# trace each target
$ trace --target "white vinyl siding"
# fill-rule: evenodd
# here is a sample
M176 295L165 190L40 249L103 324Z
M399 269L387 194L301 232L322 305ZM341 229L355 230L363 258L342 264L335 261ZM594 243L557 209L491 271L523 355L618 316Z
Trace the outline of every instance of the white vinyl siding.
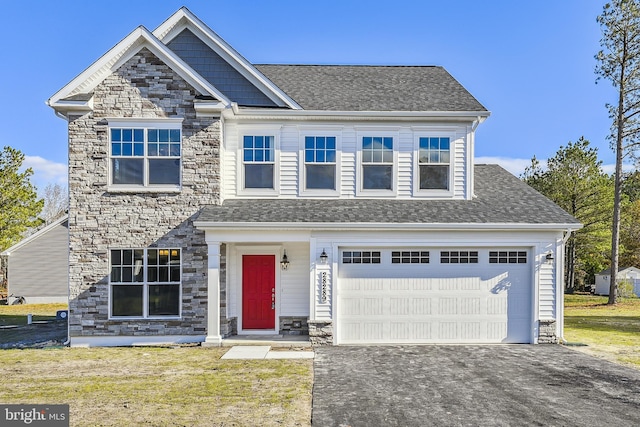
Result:
M544 320L547 319L555 319L555 315L556 311L555 306L556 302L555 279L556 272L554 267L555 263L545 262L545 255L542 253L539 274L539 318Z
M302 177L304 170L304 158L300 157L300 148L305 135L334 135L339 142L336 154L336 190L331 194L322 194L323 197L351 198L361 196L367 197L390 196L400 199L409 199L414 197L463 199L467 197L468 183L471 178L467 176L468 156L468 126L436 125L431 126L395 125L367 125L336 122L275 125L271 123L260 124L256 123L245 124L228 120L224 125L224 146L221 151L223 164L222 189L223 199L241 197L277 197L281 198L318 197L318 194L304 191ZM414 182L419 179L419 169L415 160L415 138L426 132L430 134L443 134L451 138L452 174L451 190L445 194L416 194ZM276 188L271 192L246 192L241 188L242 182L238 168L242 168L242 136L276 134ZM392 186L394 190L357 190L357 183L362 173L362 163L357 161L362 145L362 135L375 136L393 136L393 146L394 158Z
M34 238L18 248L11 251L8 257L8 293L25 297L27 303L68 302L68 221L66 220L59 224L53 226L42 234Z

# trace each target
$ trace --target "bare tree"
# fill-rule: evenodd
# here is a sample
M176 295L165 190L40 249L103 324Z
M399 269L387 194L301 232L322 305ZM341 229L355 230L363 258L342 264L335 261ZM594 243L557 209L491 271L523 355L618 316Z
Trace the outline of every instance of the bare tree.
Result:
M596 18L602 29L603 35L600 43L602 48L596 56L597 61L596 74L600 77L610 81L617 91L617 104L607 104L610 117L613 121L609 138L616 155L614 206L612 226L611 275L609 298L608 304L615 304L617 300L617 274L619 266L619 250L622 189L622 165L624 157L634 157L640 145L640 0L613 0L604 6L602 14Z
M68 191L66 187L58 184L47 184L42 193L42 196L44 200L44 206L40 216L47 224L59 218L67 212L69 204Z

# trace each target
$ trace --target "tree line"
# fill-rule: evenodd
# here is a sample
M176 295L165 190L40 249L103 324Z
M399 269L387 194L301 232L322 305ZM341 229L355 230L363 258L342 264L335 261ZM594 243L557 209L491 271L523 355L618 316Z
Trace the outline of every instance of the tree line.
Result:
M535 156L520 178L535 189L549 198L581 222L583 227L569 237L565 246L565 288L567 292L583 291L594 282L596 274L610 266L613 212L615 185L615 176L604 172L598 156L598 149L591 146L589 141L582 137L561 147L553 157L547 160L546 168ZM621 182L621 210L619 263L621 267L640 266L640 171L624 173Z

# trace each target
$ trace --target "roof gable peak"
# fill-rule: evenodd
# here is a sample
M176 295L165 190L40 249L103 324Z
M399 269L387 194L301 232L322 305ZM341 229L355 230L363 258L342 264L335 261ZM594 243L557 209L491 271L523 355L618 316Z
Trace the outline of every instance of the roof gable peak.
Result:
M211 49L222 58L278 106L294 109L302 108L288 95L278 87L214 31L187 8L183 6L153 31L153 35L164 44L167 45L185 29L190 31Z

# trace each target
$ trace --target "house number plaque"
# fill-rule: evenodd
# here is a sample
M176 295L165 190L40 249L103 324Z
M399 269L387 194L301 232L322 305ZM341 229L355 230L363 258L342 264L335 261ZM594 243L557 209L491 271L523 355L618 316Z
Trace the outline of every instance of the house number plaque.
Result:
M321 275L321 302L326 304L327 300L327 272L322 272Z

